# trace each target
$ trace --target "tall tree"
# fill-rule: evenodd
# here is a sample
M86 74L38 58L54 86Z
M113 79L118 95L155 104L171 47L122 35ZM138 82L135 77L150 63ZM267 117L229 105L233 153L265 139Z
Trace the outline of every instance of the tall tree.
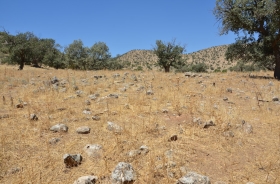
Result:
M107 63L108 61L111 57L111 55L109 51L109 47L103 42L97 42L90 48L89 53L89 61L90 59L89 65L90 69L102 69L106 68Z
M243 30L244 36L238 36L236 43L230 46L227 52L227 58L230 59L234 58L258 62L267 67L271 66L271 61L273 61L275 65L274 70L274 77L279 80L280 78L280 5L280 1L276 0L216 0L216 6L214 10L214 14L218 20L222 22L221 34L226 34L231 31L238 35Z
M30 62L29 60L32 49L31 48L31 40L36 38L36 37L33 33L29 32L23 33L18 33L18 34L14 36L5 31L2 35L1 40L6 42L5 47L7 47L9 51L9 59L8 59L10 63L18 63L19 65L19 70L22 70L24 66L25 63L29 63Z
M185 51L185 46L180 46L180 45L175 43L176 41L174 40L170 42L164 43L163 41L159 40L156 41L156 45L153 49L154 53L158 56L158 61L157 63L159 66L164 68L165 72L169 72L170 71L170 67L172 66L176 67L178 64L182 62L182 56Z
M68 61L68 66L73 69L87 69L88 61L88 48L86 47L84 47L83 42L80 40L74 40L72 44L65 48L65 52L67 63Z

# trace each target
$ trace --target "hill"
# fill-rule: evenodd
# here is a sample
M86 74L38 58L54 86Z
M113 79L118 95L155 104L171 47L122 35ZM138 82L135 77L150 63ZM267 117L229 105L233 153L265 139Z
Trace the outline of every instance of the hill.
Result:
M225 57L225 53L228 47L228 45L222 45L220 46L216 46L201 50L187 54L184 55L184 58L187 58L187 63L197 64L198 63L204 63L208 66L210 71L212 70L219 69L227 69L232 66L233 66L235 62L230 62L226 61ZM136 68L139 66L146 68L153 67L153 64L155 64L158 58L153 52L152 50L132 50L118 57L117 58L118 61L122 61L123 62L132 68Z

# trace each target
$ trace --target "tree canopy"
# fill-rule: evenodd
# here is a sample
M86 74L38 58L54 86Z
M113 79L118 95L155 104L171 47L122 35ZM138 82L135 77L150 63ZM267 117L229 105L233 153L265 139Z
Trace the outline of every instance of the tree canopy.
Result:
M169 72L171 66L175 67L181 64L182 62L182 55L185 51L185 46L182 46L179 44L174 43L177 42L174 40L170 42L164 43L163 41L159 40L156 41L156 45L153 49L154 53L158 56L158 64L159 66L164 68L165 72Z
M229 47L226 55L227 59L241 59L245 61L253 61L267 68L271 68L273 64L275 65L274 70L274 78L280 79L280 30L280 1L276 0L217 0L215 9L214 10L214 14L219 22L220 20L222 24L220 32L222 34L226 34L231 31L238 35L236 42ZM243 36L240 36L242 32Z

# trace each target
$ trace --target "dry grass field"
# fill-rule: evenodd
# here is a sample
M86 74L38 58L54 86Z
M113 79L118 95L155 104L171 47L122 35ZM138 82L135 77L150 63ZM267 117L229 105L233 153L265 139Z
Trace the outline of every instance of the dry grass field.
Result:
M98 177L98 183L110 183L111 174L118 162L130 162L138 176L134 184L145 184L174 183L190 170L209 177L212 183L220 181L230 184L242 184L250 181L256 184L269 183L280 183L280 101L272 101L273 97L280 97L280 82L273 79L250 78L248 73L210 73L195 77L187 78L182 74L153 72L121 71L84 71L41 69L33 68L26 66L23 71L18 71L16 67L0 65L0 76L0 183L7 184L47 183L64 184L72 183L81 176L94 175ZM65 153L76 154L80 153L83 157L82 163L76 167L66 168L62 159ZM88 144L98 144L102 146L102 154L95 157L89 157L82 149ZM66 124L69 128L67 133L55 133L50 131L50 127L58 123ZM124 129L119 133L115 133L107 129L107 121L116 123ZM138 149L144 144L150 149L147 154L128 155L129 151ZM76 129L81 126L88 126L92 129L89 134L77 134ZM56 90L49 82L55 76L66 83L60 84ZM85 102L90 94L97 94L101 95L96 99L91 101L89 106ZM214 121L215 126L205 126L199 122L205 122L210 120ZM273 76L272 72L253 73L258 76ZM55 145L48 142L51 138L61 138ZM30 114L35 113L38 117L37 121L30 120ZM91 117L98 114L100 121L94 121ZM110 94L118 94L118 98L106 97ZM149 96L145 93L150 89L155 93ZM92 114L83 114L84 109L89 109ZM107 76L100 79L94 79L95 75ZM23 109L15 106L19 103L24 104ZM75 94L77 89L84 92L79 95ZM138 80L134 81L131 77L134 73ZM169 140L173 135L177 135L177 139ZM120 73L120 77L113 77L115 73ZM193 120L200 117L200 121Z

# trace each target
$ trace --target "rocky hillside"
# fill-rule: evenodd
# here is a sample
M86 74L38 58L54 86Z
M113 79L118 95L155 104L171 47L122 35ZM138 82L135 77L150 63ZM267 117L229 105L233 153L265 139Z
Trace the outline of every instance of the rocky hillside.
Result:
M186 54L185 53L184 58L186 58L187 63L191 63L195 64L200 63L206 63L209 68L209 70L221 69L226 69L234 65L235 62L230 62L226 61L225 57L225 53L228 47L228 45L223 45L221 46L216 46L201 50L192 53ZM156 55L151 51L153 50L132 50L118 57L117 60L122 61L126 64L132 68L136 68L140 66L144 68L149 67L153 67L153 65L157 60L158 59Z

